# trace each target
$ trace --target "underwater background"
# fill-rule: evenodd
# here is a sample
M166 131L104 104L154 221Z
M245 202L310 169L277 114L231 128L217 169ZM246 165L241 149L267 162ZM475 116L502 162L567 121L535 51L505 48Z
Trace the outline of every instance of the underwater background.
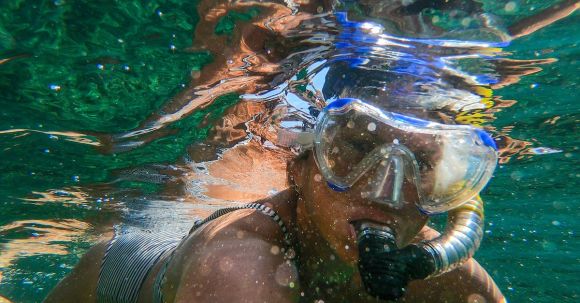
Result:
M189 145L207 138L210 126L205 122L217 119L239 99L236 94L228 94L170 126L171 131L137 148L121 152L103 152L98 145L102 134L117 134L137 129L143 121L185 87L191 77L215 59L210 52L191 49L192 37L199 19L197 12L198 1L65 1L27 1L7 0L0 5L0 302L40 302L95 241L115 223L124 220L150 221L156 224L172 221L183 227L192 223L186 212L193 206L158 195L164 175L140 167L169 167L181 159ZM579 122L580 118L579 68L580 14L576 13L513 43L504 49L514 59L556 59L554 63L542 65L539 72L522 78L519 83L494 90L494 95L516 103L494 113L495 119L487 123L499 134L513 138L514 153L503 158L491 182L481 194L486 203L486 229L483 243L476 255L477 260L487 269L510 302L578 302L580 285L580 244L577 233L580 226ZM517 1L482 1L484 8L510 22L532 14L556 1ZM237 22L248 22L257 12L249 11L245 14L233 13L222 20L216 34L231 31ZM140 170L142 178L124 178L123 172ZM135 217L126 214L146 207L155 210Z

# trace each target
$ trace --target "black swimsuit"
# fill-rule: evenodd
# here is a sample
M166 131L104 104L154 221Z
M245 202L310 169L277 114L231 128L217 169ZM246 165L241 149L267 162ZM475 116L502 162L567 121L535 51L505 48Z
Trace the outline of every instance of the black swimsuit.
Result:
M136 303L142 286L150 271L161 259L173 253L183 239L187 236L167 233L141 233L132 233L117 235L109 242L101 265L97 287L97 303ZM278 214L270 208L262 204L252 203L243 206L220 209L205 219L196 221L189 233L190 234L204 224L230 212L243 209L255 209L272 218L279 226L283 234L287 251L292 255L290 248L291 241L287 228ZM153 291L153 303L164 303L161 287L165 279L165 273L173 256L169 256L164 263L155 280Z

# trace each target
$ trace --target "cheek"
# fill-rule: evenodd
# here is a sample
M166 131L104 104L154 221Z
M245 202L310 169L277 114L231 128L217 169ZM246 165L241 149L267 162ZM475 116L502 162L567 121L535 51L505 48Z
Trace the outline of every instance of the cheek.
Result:
M310 201L310 207L306 207L312 222L316 227L320 235L337 254L339 258L344 260L355 259L351 255L354 250L354 246L355 240L352 234L349 215L351 207L346 194L335 192L328 188L324 182L319 182L319 184L313 184L310 191L310 195L304 197Z

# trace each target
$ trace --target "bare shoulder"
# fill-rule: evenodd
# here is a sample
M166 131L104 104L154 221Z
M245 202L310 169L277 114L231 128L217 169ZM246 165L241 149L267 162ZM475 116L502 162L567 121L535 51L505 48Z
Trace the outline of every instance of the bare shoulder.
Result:
M164 287L164 291L177 302L185 301L206 302L297 302L299 296L298 273L293 261L285 258L282 235L278 226L271 218L253 210L238 210L208 223L187 239L179 248L168 269L168 281Z
M102 241L91 248L79 261L79 262L68 276L63 279L52 291L45 300L45 302L95 302L96 287L101 263L106 250L108 241Z

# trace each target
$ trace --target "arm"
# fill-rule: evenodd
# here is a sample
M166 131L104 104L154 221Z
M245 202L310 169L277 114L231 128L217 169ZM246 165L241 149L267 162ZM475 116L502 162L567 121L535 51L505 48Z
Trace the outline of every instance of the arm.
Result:
M44 303L88 302L96 302L96 289L100 268L107 245L107 242L101 242L93 247L81 258L79 262L69 275L62 280L51 292L45 300Z
M528 35L559 20L564 18L571 14L580 6L580 2L577 0L566 0L552 6L545 10L539 13L523 19L508 28L509 33L513 39Z

